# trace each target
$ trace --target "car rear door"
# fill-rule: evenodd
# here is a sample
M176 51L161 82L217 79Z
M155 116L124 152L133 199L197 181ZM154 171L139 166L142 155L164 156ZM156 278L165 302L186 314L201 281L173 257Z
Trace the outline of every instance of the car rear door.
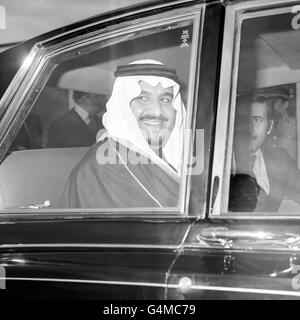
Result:
M212 186L206 221L199 220L194 224L172 269L168 284L168 298L193 299L298 299L300 295L298 277L300 257L299 252L299 198L298 180L299 166L299 66L298 62L299 10L299 1L244 1L225 3L225 18L223 34L223 44L219 94L212 174ZM261 149L269 148L274 155L274 159L264 158L270 189L253 197L251 185L247 185L249 176L243 175L246 179L242 180L233 193L233 178L236 174L237 157L234 149L236 118L235 114L239 107L237 101L246 94L259 95L268 100L273 110L272 127L268 132ZM281 195L271 200L268 204L281 203L276 209L265 206L263 210L258 208L269 198L273 189L284 184ZM275 182L286 164L275 157L284 153L294 176L283 175ZM268 168L273 164L273 172Z

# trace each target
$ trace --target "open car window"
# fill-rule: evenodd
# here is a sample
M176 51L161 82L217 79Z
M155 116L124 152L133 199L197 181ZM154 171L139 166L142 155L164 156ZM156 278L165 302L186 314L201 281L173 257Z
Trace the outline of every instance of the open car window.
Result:
M171 17L161 16L161 21L148 24L141 22L110 34L97 34L87 39L81 37L72 43L68 40L60 46L56 43L52 54L50 45L44 64L39 66L39 73L35 74L32 85L17 111L7 110L7 117L14 118L14 125L5 138L9 147L3 157L0 167L1 195L1 210L69 210L84 209L105 211L150 212L155 211L184 213L186 206L185 192L191 171L200 177L205 171L203 153L200 157L202 164L198 165L190 155L194 135L192 114L194 109L193 101L195 66L201 21L199 11L184 13L179 12ZM138 69L141 65L148 72L144 78ZM198 139L203 145L203 130L199 131ZM203 200L199 213L205 205ZM149 72L149 64L154 69ZM116 77L119 83L115 85Z
M234 216L240 214L245 215L293 215L300 211L300 148L299 144L300 106L299 101L300 93L299 26L299 6L259 6L246 10L240 7L235 23L238 30L235 39L235 64L233 78L233 91L231 95L231 101L229 134L225 174L226 184L223 189L223 198L222 213Z

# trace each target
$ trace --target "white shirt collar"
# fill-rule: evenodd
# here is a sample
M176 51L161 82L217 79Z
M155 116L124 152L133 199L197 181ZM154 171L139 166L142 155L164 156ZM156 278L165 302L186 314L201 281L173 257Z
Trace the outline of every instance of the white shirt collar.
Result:
M75 104L75 108L74 106L75 111L81 118L86 124L89 124L90 120L89 117L89 113L81 107L79 105Z

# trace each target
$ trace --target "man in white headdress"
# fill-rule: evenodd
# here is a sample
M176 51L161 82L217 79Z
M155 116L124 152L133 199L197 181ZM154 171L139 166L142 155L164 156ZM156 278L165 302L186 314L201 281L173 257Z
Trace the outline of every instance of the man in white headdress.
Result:
M98 141L88 152L71 173L60 204L61 207L82 208L121 208L144 207L177 207L180 177L182 168L183 138L186 112L180 94L180 86L175 70L153 60L140 60L124 66L119 66L115 73L116 78L111 96L106 106L107 110L103 117L103 124L106 131L98 135Z

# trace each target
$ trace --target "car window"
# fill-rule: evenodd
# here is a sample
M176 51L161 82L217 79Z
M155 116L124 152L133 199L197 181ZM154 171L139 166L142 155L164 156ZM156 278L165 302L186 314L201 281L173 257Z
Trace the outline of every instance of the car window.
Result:
M300 206L300 189L299 124L300 97L299 20L298 7L284 7L261 10L240 14L238 22L239 28L239 44L236 52L237 76L232 101L232 136L230 151L228 157L230 182L229 191L228 212L241 213L291 214L299 212Z
M81 208L103 210L113 209L134 212L159 210L163 211L182 212L184 191L186 187L189 172L196 167L193 173L200 176L205 171L203 158L201 166L189 157L193 123L191 116L193 109L192 97L195 73L195 61L200 19L198 13L165 18L159 23L143 23L117 30L116 35L96 35L85 40L81 37L79 41L64 45L54 53L35 80L25 100L19 105L19 110L15 115L15 126L20 128L10 132L9 147L0 166L1 194L1 206L3 210L52 209L77 209ZM203 129L196 135L203 144ZM40 93L32 98L36 91ZM28 101L35 101L30 106Z

